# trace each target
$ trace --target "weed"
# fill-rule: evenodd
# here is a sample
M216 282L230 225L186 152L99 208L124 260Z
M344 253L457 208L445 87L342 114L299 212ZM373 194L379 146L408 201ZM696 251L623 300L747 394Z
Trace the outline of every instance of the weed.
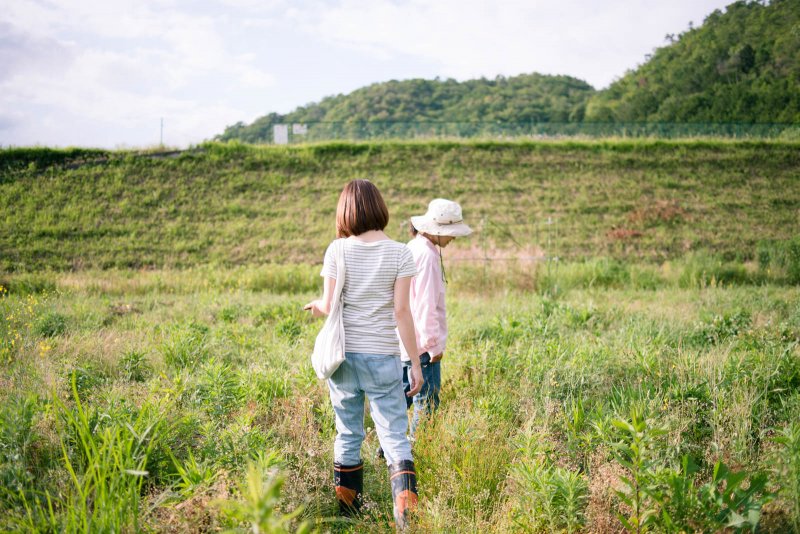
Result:
M77 367L70 371L65 378L68 383L73 383L78 393L86 393L106 383L108 379L104 372L95 365L88 363L81 367Z
M193 399L212 417L220 417L226 415L240 404L244 394L241 387L238 375L227 365L212 358L201 366L199 373L199 377Z
M57 312L48 312L38 318L34 326L34 333L37 335L47 337L52 337L64 334L67 329L67 317Z
M268 432L254 425L251 415L245 413L241 413L229 423L223 426L213 421L207 422L200 431L203 437L202 457L211 459L215 467L231 470L239 469L261 452L270 448L270 437Z
M785 500L794 530L800 532L800 423L793 421L780 432L774 439L781 447L778 456L778 471L782 480L780 492L781 497Z
M210 346L207 327L193 323L188 325L174 328L168 333L168 337L161 346L161 351L166 364L176 369L191 368L205 362L210 356Z
M282 514L277 510L280 500L281 490L285 482L285 477L278 469L270 469L268 463L266 467L259 462L250 462L247 467L245 480L237 485L240 500L223 500L216 503L227 517L236 525L247 525L247 529L254 533L279 534L294 532L298 534L312 533L311 525L307 521L301 522L297 527L292 526L303 511L303 507L297 507L292 513Z
M219 312L219 318L223 321L228 323L236 321L240 317L246 312L239 306L232 305L224 308Z
M785 271L762 286L728 285L679 287L684 259L659 266L621 261L622 268L583 262L561 269L573 283L550 295L518 291L514 276L493 280L497 293L449 285L451 323L439 411L419 427L414 447L421 499L415 525L419 531L620 531L619 513L630 525L662 532L699 531L790 531L797 521L796 414L800 408L800 367L796 331L800 331L799 289L784 285ZM243 480L249 463L260 463L264 485L272 465L287 473L271 517L306 508L283 528L296 529L303 518L334 531L387 531L392 503L384 465L369 460L376 445L372 421L368 418L365 451L366 513L355 523L327 525L335 505L329 472L335 420L325 385L316 379L307 358L316 328L299 307L311 294L285 296L278 280L271 295L247 287L272 268L243 266L227 268L192 267L185 270L97 271L47 275L61 293L0 293L0 348L5 372L0 377L0 518L1 531L193 531L249 528L264 503L251 506L230 481ZM41 317L55 310L66 314L67 335L46 338L33 331ZM250 510L224 519L208 501L231 499ZM135 303L137 312L103 324L109 303ZM290 270L319 284L318 267L281 266L287 277ZM636 278L639 269L658 280L656 287L643 287ZM604 287L595 281L598 270L608 274ZM41 400L52 390L55 400Z
M653 524L667 532L686 532L708 526L705 518L708 513L701 499L694 478L700 469L689 456L683 456L680 465L677 469L665 468L653 476L653 482L648 492L658 504L660 508L660 513L653 517Z
M515 499L517 503L514 513L514 521L516 525L526 531L569 532L580 532L585 525L585 509L588 498L588 485L584 476L557 466L547 465L542 461L522 461L512 469L511 477L515 482Z
M296 318L292 317L288 317L279 321L276 325L275 330L277 334L292 343L296 342L302 333L302 326Z
M751 317L749 312L743 310L739 310L732 313L726 313L719 315L713 315L709 316L696 325L695 330L690 338L693 342L698 344L717 345L735 336L751 325Z
M186 461L181 464L170 452L170 456L177 473L177 477L176 488L183 497L190 497L198 488L203 487L211 483L217 475L212 468L204 462L197 462L193 454L190 452Z
M15 500L21 492L26 492L36 485L36 478L32 468L33 464L32 451L34 443L38 437L34 427L34 420L39 409L37 399L32 396L10 398L0 408L0 475L1 487L0 500Z
M292 388L286 376L278 373L274 370L262 369L253 369L241 374L242 386L242 390L247 393L248 398L254 401L259 405L265 407L271 406L272 400L278 398L284 398L290 396Z
M118 364L119 374L124 380L136 382L142 382L147 380L152 372L152 368L148 361L145 353L137 350L128 350L121 358Z
M731 528L737 531L748 530L755 532L760 519L760 511L764 504L771 500L772 494L766 489L767 483L766 473L758 472L750 474L740 471L732 471L723 463L718 461L714 466L711 480L700 488L700 497L707 514L712 515L717 528Z
M160 431L161 421L156 415L163 410L163 406L151 406L124 424L112 424L102 427L97 426L94 415L83 404L80 398L77 383L73 380L73 394L74 408L70 409L60 399L55 399L55 404L66 425L72 440L62 444L64 466L69 474L71 486L63 499L64 516L62 520L65 529L69 531L112 531L137 530L139 524L140 502L142 488L149 473L146 469L148 457L157 442Z
M497 426L490 430L489 422L477 414L440 409L434 417L418 428L414 449L418 465L419 484L428 494L440 494L451 508L466 516L490 515L501 494L500 483L505 479L509 463L510 451L507 445L494 439L495 432L509 432L509 427L502 422L496 422Z
M613 425L621 431L623 439L614 445L618 462L626 468L631 475L620 478L627 488L617 492L618 497L631 511L627 516L620 514L619 519L628 531L637 533L649 530L657 515L657 511L650 497L649 484L651 472L658 462L654 449L657 437L666 433L663 429L653 428L646 420L641 408L632 407L629 421L618 419L612 421Z

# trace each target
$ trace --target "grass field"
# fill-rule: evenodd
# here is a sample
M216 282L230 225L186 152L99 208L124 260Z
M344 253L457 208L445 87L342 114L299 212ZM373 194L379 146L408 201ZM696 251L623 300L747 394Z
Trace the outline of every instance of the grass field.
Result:
M652 290L630 283L596 284L598 265L563 269L562 286L527 292L498 284L483 291L469 291L472 274L455 267L449 296L452 334L444 366L443 409L420 433L415 448L422 504L414 528L418 532L620 531L622 518L658 531L719 530L726 525L774 533L798 528L800 517L800 429L796 416L800 411L800 302L797 288L774 284L746 285L699 284L682 288L679 277ZM391 507L386 468L373 458L377 443L373 430L365 442L367 507L365 516L354 523L336 522L331 478L333 415L324 384L315 379L308 360L317 324L299 310L315 293L317 273L299 267L292 278L282 267L263 288L219 284L203 270L139 272L117 271L8 276L0 303L0 352L6 368L0 393L1 530L204 531L256 522L277 528L284 513L300 510L299 518L323 530L389 532ZM269 279L267 267L232 273L230 280ZM274 469L284 477L278 501Z
M798 232L800 145L785 143L623 141L619 142L331 144L281 149L212 144L172 157L81 150L13 149L0 151L0 493L0 531L139 532L285 531L392 532L387 469L374 457L378 443L367 414L365 514L353 521L337 518L332 485L333 414L325 384L316 380L308 359L319 324L300 309L320 291L319 263L330 237L337 193L348 178L368 175L380 185L392 210L391 236L403 237L400 221L438 194L458 198L478 230L471 240L458 240L446 251L450 337L443 367L442 408L419 432L414 446L421 502L411 532L800 532L800 238ZM485 250L509 256L509 262L459 261ZM558 220L559 235L545 233L539 223L549 215ZM536 262L520 259L537 249L551 259Z

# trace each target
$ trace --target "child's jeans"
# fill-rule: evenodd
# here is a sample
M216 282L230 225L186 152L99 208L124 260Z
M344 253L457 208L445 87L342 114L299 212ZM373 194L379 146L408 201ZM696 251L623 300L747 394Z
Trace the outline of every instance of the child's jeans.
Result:
M413 397L414 412L413 413L409 435L413 438L422 415L429 416L439 407L439 394L441 387L441 375L440 362L430 362L430 356L427 352L420 355L420 361L424 383L420 392ZM403 381L404 391L410 391L410 384L408 376L408 372L411 366L410 362L403 362ZM411 401L408 397L407 406L410 407Z
M364 425L364 396L369 400L371 416L388 465L393 465L405 460L412 460L411 447L406 435L408 424L402 379L401 361L398 356L346 352L344 361L328 381L330 396L335 414L337 434L334 445L334 460L343 465L355 465L361 463L361 446L365 436Z

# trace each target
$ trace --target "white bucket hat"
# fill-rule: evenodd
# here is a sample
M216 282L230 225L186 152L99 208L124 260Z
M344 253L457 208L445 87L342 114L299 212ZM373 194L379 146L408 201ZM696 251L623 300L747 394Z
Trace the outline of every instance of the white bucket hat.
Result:
M410 218L412 225L420 232L426 233L430 235L459 237L468 235L473 231L463 221L462 210L459 204L453 201L438 198L431 201L426 214L421 216L414 216Z

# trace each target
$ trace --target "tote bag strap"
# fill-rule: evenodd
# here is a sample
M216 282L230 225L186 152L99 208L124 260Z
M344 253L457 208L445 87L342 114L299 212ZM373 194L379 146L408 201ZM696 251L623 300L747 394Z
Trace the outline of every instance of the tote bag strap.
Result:
M337 273L337 277L332 301L331 314L336 309L342 308L342 295L343 287L345 282L346 270L344 252L345 242L345 238L336 239L335 246Z

